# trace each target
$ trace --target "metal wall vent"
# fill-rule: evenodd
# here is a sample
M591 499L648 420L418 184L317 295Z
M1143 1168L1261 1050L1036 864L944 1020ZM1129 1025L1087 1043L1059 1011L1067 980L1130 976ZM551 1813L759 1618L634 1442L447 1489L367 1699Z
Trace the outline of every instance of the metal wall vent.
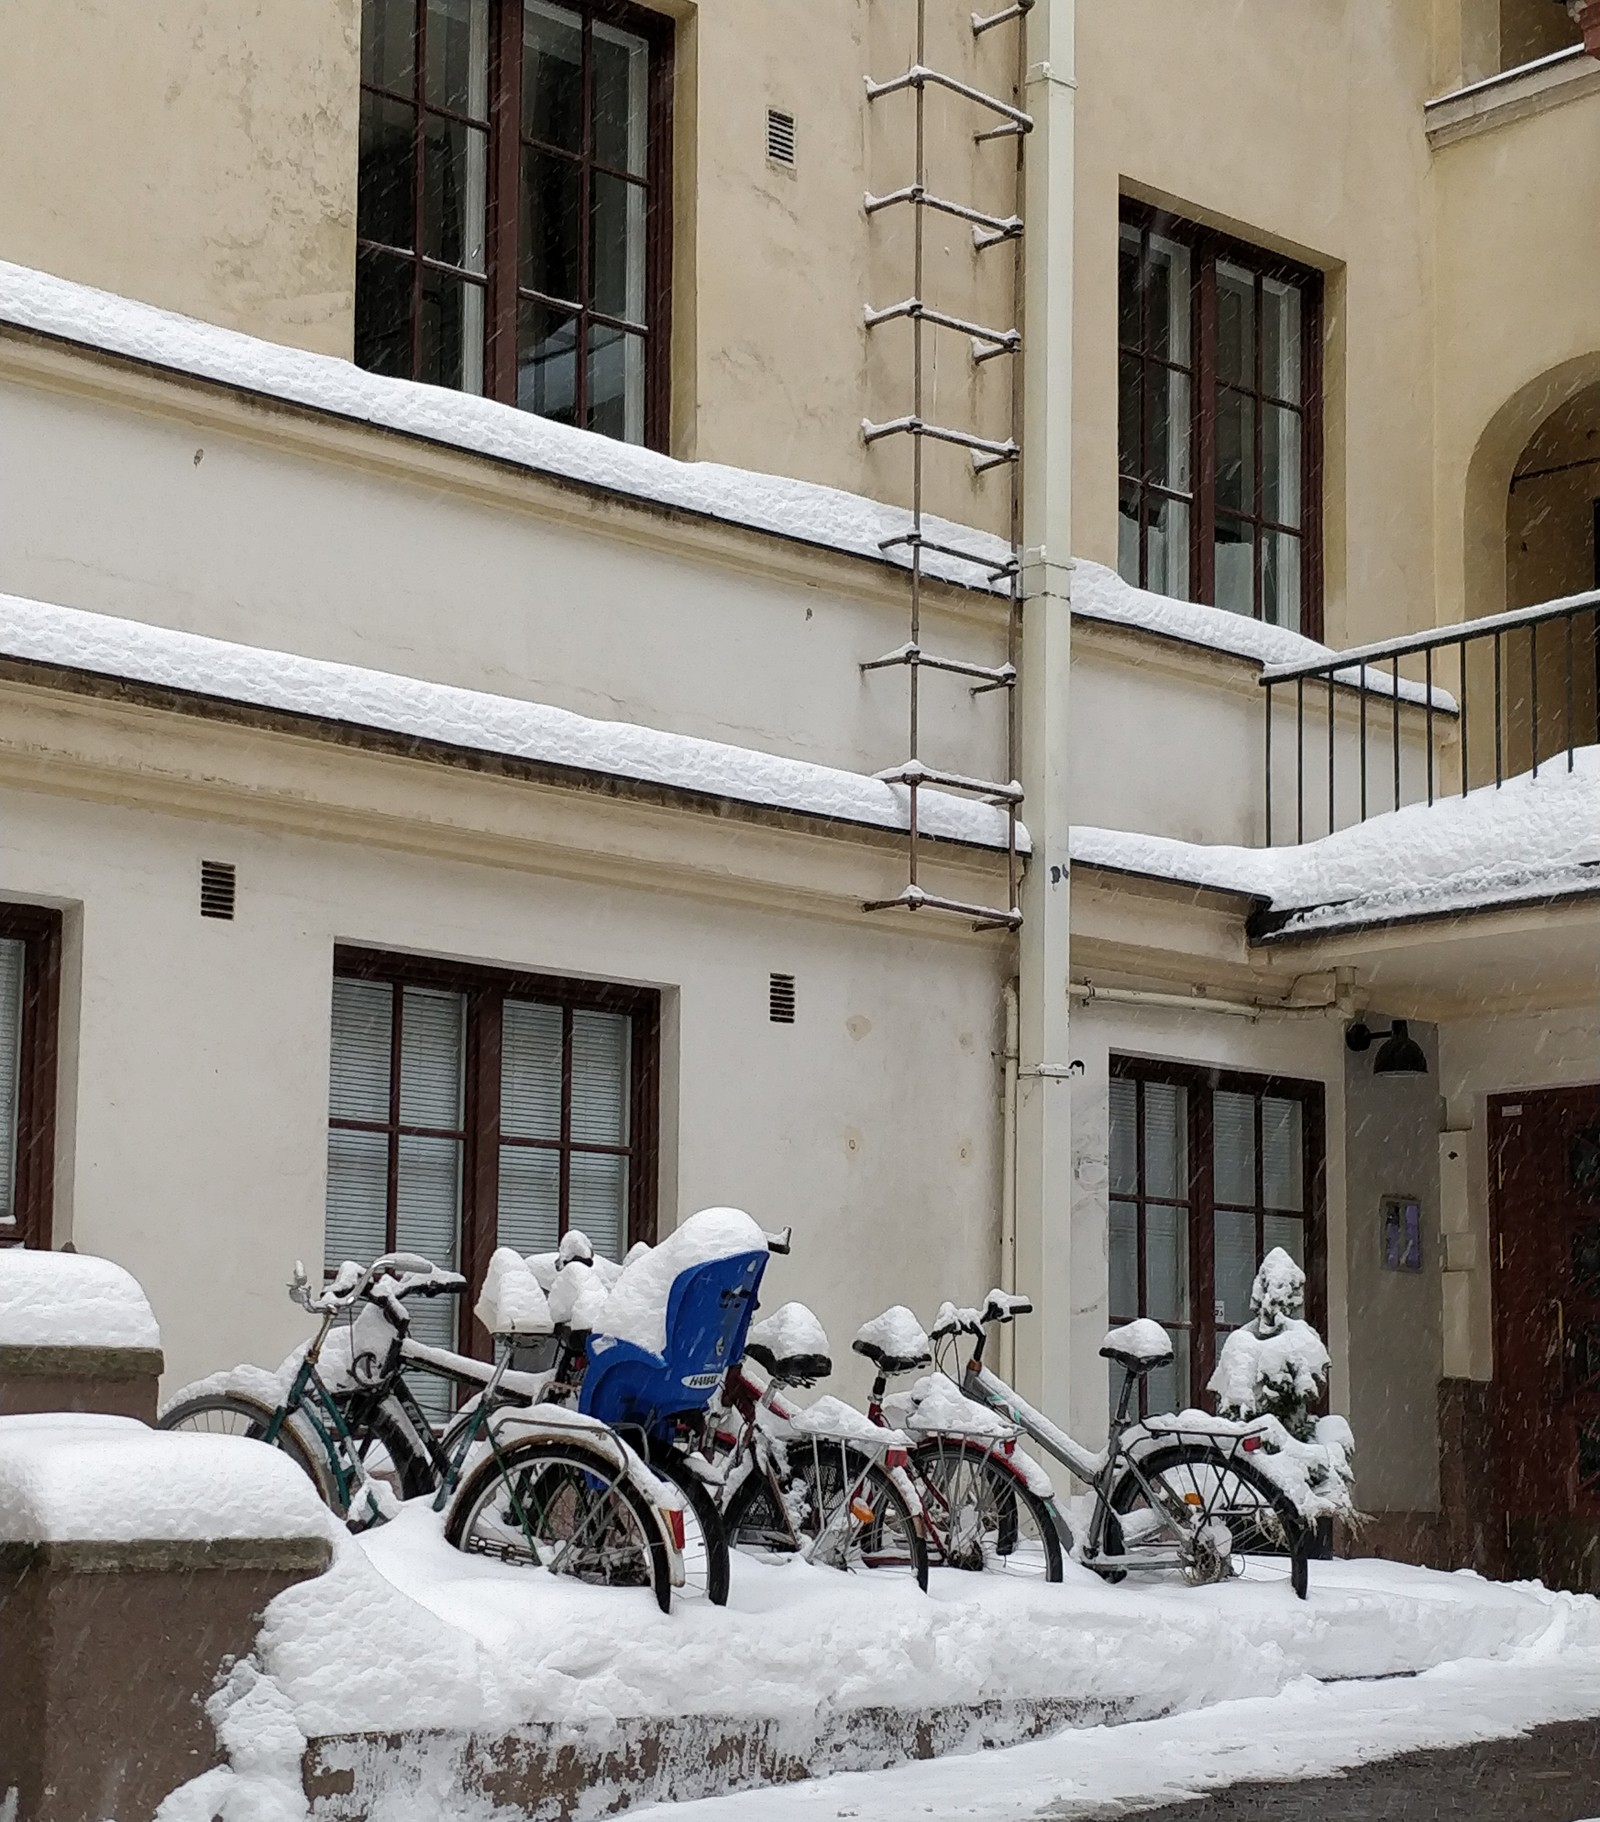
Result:
M769 977L769 1022L784 1024L794 1024L796 1019L796 990L795 977L790 974L771 973Z
M200 885L200 912L203 917L231 920L235 917L236 888L236 870L234 864L202 859Z
M772 162L792 169L796 164L796 121L793 115L770 107L767 111L767 157Z

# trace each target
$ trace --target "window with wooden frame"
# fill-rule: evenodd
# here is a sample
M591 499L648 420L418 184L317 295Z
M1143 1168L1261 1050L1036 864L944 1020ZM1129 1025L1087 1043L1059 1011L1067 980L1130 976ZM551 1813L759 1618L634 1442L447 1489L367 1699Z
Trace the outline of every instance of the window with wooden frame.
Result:
M1153 209L1125 201L1121 226L1119 272L1119 572L1128 582L1179 598L1204 602L1318 637L1321 629L1321 460L1320 443L1321 275L1314 270Z
M632 442L665 448L668 433L672 26L664 15L612 0L363 0L355 329L355 362L370 370L476 393Z
M61 917L55 911L0 904L0 1246L19 1245L44 1249L51 1247L55 1138L55 1088L57 1068Z
M1325 1309L1323 1094L1319 1084L1113 1057L1111 1068L1109 1124L1110 1196L1108 1253L1113 1324L1149 1316L1174 1338L1175 1361L1144 1380L1141 1415L1209 1405L1206 1388L1225 1334L1250 1319L1249 1292L1261 1259L1276 1246L1286 1250L1308 1273L1308 1319L1321 1326Z
M600 1254L619 1260L634 1241L654 1238L659 997L649 991L528 975L504 974L340 949L333 979L325 1263L331 1273L345 1258L365 1262L387 1249L408 1249L467 1276L475 1294L494 1248L506 1244L523 1254L554 1250L570 1227L582 1228ZM418 1338L455 1346L457 1316L452 1302L421 1301L412 1316ZM482 1349L488 1340L472 1328L460 1338Z

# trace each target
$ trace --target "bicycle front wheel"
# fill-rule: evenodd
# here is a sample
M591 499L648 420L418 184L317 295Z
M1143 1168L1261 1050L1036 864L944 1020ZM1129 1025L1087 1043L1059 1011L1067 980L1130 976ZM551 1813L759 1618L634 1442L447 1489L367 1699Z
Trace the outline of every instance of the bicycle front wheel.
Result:
M981 1441L963 1437L931 1436L911 1450L911 1468L922 1497L925 1533L933 1560L949 1567L972 1571L986 1571L1060 1582L1063 1574L1062 1548L1055 1521L1047 1504Z
M192 1433L242 1436L263 1441L275 1414L274 1406L244 1393L230 1392L181 1397L163 1412L156 1423L157 1429ZM319 1497L333 1510L343 1515L328 1465L288 1420L279 1429L274 1445L296 1463L311 1481Z
M1174 1553L1183 1578L1195 1584L1225 1580L1237 1572L1253 1580L1288 1579L1297 1597L1306 1599L1314 1534L1294 1503L1250 1460L1198 1440L1173 1442L1140 1456L1137 1474L1128 1466L1111 1492L1103 1542L1106 1555L1134 1557L1149 1549L1153 1559Z
M671 1606L671 1563L653 1511L624 1468L602 1452L579 1443L531 1437L493 1448L463 1483L451 1507L446 1527L447 1541L463 1552L546 1569L593 1585L651 1588L663 1612Z
M682 1455L667 1447L652 1452L651 1469L675 1488L684 1500L685 1533L683 1554L684 1580L679 1595L688 1598L702 1598L719 1607L727 1603L730 1586L730 1551L722 1517L707 1488Z

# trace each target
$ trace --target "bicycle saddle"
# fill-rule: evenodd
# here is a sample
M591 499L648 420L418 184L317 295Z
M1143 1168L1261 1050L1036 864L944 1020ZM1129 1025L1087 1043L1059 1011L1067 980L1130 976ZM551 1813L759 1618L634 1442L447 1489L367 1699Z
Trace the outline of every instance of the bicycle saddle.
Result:
M885 1376L893 1376L919 1370L932 1364L932 1344L913 1313L907 1307L896 1305L885 1311L860 1329L852 1342L852 1349L872 1361Z
M746 1356L760 1364L777 1384L809 1385L832 1374L832 1363L827 1336L819 1320L806 1305L790 1301L750 1329L745 1348Z
M1119 1364L1131 1373L1141 1375L1172 1362L1175 1351L1170 1336L1160 1324L1148 1318L1142 1318L1112 1329L1106 1335L1099 1351L1100 1355Z

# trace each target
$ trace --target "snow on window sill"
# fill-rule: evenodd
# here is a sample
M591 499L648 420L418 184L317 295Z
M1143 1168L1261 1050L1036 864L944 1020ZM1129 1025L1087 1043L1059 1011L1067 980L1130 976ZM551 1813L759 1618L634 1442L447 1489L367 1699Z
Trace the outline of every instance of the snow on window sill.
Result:
M1554 108L1600 90L1600 62L1588 56L1581 45L1572 45L1552 54L1463 87L1426 103L1424 113L1428 141L1435 150L1469 137Z

